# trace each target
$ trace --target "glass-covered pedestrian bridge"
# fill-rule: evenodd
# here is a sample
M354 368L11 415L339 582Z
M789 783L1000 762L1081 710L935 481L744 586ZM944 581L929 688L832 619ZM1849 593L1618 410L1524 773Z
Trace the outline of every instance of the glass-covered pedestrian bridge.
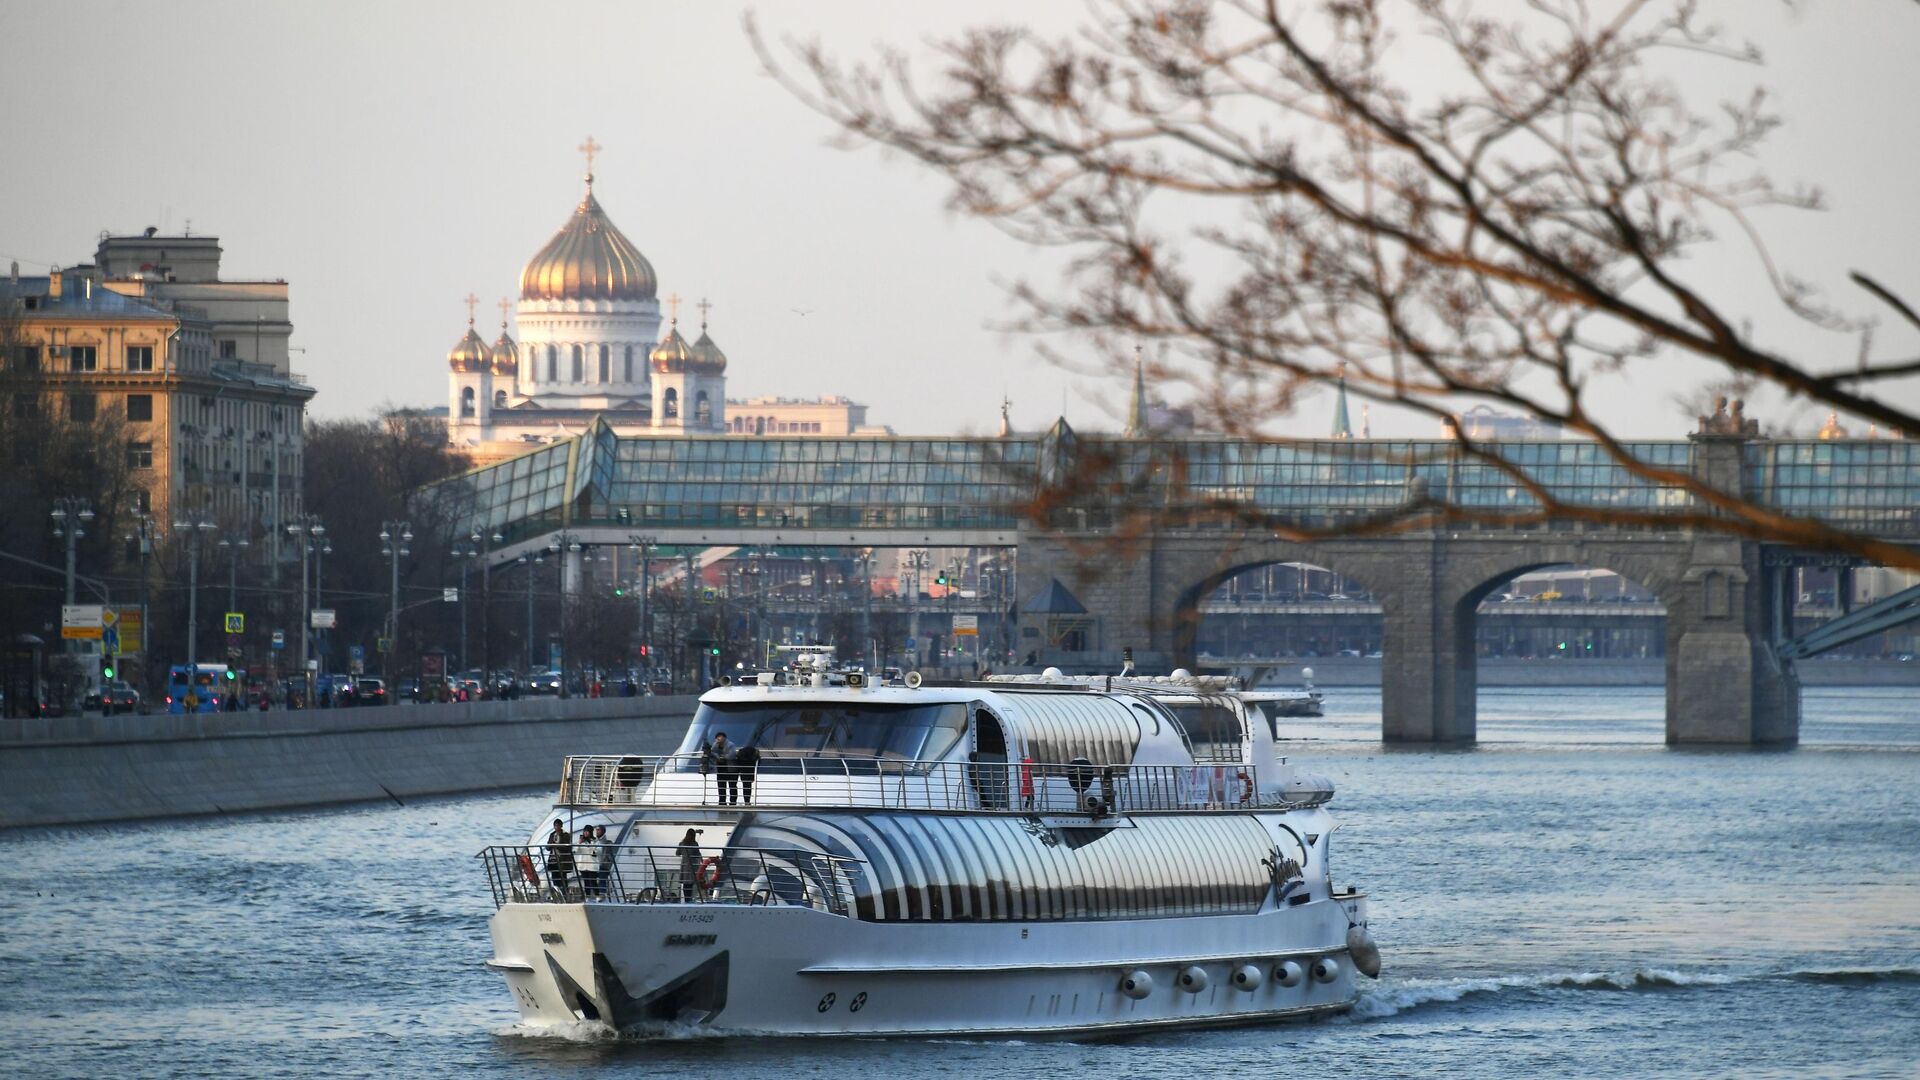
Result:
M1142 440L1077 435L1062 422L1044 435L1004 437L622 437L600 421L583 433L440 483L425 491L459 527L502 533L509 548L564 529L584 543L619 543L640 532L663 544L755 544L897 546L1011 546L1025 520L1072 528L1100 528L1137 509L1154 509L1195 528L1243 526L1253 520L1323 528L1391 513L1414 496L1476 512L1536 510L1540 503L1525 483L1498 467L1471 459L1452 441L1365 440L1270 442L1212 437ZM1766 505L1888 538L1920 537L1920 441L1753 442L1743 446L1745 491ZM1639 517L1694 510L1685 490L1635 475L1593 442L1506 443L1500 453L1527 478L1565 502ZM1630 442L1625 449L1653 469L1689 473L1703 447L1688 441Z

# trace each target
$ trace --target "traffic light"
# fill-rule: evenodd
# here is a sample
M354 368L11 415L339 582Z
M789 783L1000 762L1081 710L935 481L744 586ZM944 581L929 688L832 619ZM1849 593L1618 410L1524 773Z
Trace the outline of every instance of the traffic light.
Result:
M625 594L625 590L623 586L616 585L614 589L614 595L617 597L623 597Z
M936 584L944 587L948 582L947 576L943 571L936 576Z
M717 657L722 652L718 646L710 647L710 654Z
M116 672L113 661L110 656L104 655L100 658L100 672L102 680L113 680L116 676Z
M229 667L224 671L224 678L229 682L237 680L237 674Z
M650 655L650 647L646 645L641 645L639 648L639 655L644 658Z

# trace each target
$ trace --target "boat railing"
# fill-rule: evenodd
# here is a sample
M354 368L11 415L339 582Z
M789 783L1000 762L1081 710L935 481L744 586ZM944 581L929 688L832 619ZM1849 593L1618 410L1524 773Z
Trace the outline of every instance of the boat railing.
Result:
M1277 795L1261 790L1255 766L1244 764L1149 765L1096 765L1081 761L1064 763L927 761L844 757L763 757L758 766L705 765L697 754L660 756L575 756L566 758L557 805L577 807L703 807L746 804L761 808L858 807L979 813L1075 815L1097 818L1129 812L1231 812L1293 805Z
M492 846L480 852L496 908L512 903L717 904L741 906L801 906L848 916L865 867L859 860L796 849L612 844L589 846L568 845Z

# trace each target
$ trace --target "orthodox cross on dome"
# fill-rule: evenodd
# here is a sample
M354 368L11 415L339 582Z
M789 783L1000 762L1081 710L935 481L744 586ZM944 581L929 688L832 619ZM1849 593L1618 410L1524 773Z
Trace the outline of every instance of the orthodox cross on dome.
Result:
M508 323L511 302L507 298L503 298L497 303L501 313L503 331Z
M474 325L476 308L479 301L477 296L470 292L463 300L469 311L469 324L470 328Z
M668 301L670 310L671 323L677 327L678 312L681 300L677 293L669 295Z
M707 328L708 318L708 314L712 306L713 306L707 298L703 297L695 306L701 311L701 328L704 333Z
M590 187L593 181L593 161L598 152L605 148L596 142L590 134L584 143L577 148L585 157L586 165L586 182Z

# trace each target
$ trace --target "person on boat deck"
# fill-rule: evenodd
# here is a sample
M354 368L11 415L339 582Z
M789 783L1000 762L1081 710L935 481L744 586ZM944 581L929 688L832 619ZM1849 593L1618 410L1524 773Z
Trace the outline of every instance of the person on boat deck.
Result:
M751 804L753 788L760 752L756 746L749 742L740 746L734 753L734 768L738 784L740 803Z
M599 858L599 845L595 842L594 826L584 826L579 837L573 846L572 856L581 884L582 895L588 899L598 898L600 889Z
M717 777L718 803L722 805L733 804L737 798L737 778L733 768L733 749L729 743L725 732L717 732L706 752L706 762Z
M568 887L568 879L574 868L572 837L557 819L545 843L547 872L551 888L558 895L564 897Z
M616 852L616 848L607 841L606 825L595 826L598 857L599 885L604 898L617 898L611 891Z
M698 839L701 830L689 828L676 849L679 856L679 867L680 889L683 902L692 902L696 895L696 879L701 859L701 850Z

